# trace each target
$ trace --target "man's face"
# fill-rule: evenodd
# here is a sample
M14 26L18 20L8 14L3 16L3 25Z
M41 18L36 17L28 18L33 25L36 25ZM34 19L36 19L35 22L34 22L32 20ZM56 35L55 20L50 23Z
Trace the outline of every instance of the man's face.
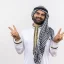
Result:
M39 25L43 24L44 20L45 20L45 16L46 16L45 12L41 11L43 10L39 10L34 14L33 18L32 18L35 23Z

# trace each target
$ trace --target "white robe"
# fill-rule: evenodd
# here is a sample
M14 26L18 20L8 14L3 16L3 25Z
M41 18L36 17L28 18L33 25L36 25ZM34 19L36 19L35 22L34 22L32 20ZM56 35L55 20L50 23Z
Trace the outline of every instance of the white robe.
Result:
M19 44L15 44L15 48L18 53L21 54L24 50L24 64L35 64L33 58L34 58L33 51L33 42L34 38L33 40L34 36L34 27L31 28L23 30L20 36L21 36L21 39L18 41L17 42L14 40L15 43L17 43L21 41L23 42ZM47 41L45 49L41 62L41 64L49 64L49 59L50 53L52 56L56 56L57 50L58 49L52 49L55 48L59 47L58 46L58 43L53 42L50 37L49 37L48 41ZM39 30L38 32L38 36L39 38L39 33L41 28L37 29ZM50 47L54 47L52 48Z

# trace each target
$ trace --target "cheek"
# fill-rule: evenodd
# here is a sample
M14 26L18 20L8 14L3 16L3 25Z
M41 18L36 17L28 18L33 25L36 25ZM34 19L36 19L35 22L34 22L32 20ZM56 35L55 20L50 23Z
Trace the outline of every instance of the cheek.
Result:
M34 15L34 17L37 17L37 15Z
M44 15L42 18L43 19L45 19Z
M35 14L34 13L34 17L39 17L39 15Z

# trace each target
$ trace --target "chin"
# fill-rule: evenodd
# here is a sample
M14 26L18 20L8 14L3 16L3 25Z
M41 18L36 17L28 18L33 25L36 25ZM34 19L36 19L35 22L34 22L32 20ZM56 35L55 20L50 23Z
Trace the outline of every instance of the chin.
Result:
M36 24L41 25L45 22L43 21L39 21L35 22Z

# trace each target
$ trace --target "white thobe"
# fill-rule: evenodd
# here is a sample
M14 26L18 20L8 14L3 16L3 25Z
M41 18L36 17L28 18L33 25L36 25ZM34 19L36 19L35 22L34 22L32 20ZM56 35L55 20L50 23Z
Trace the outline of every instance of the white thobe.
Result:
M21 35L21 39L19 41L15 41L14 39L15 44L15 48L18 53L21 54L24 50L24 64L35 64L34 61L33 48L33 46L34 42L33 44L34 36L34 27L31 28L27 29L26 29L22 31L20 35ZM53 42L49 36L49 39L47 41L44 52L41 62L41 64L49 64L49 57L50 55L55 56L56 56L57 51L58 43ZM40 34L41 27L37 30L39 30L38 33L38 38L39 36L39 32ZM21 42L22 40L22 43L18 44L15 43Z

